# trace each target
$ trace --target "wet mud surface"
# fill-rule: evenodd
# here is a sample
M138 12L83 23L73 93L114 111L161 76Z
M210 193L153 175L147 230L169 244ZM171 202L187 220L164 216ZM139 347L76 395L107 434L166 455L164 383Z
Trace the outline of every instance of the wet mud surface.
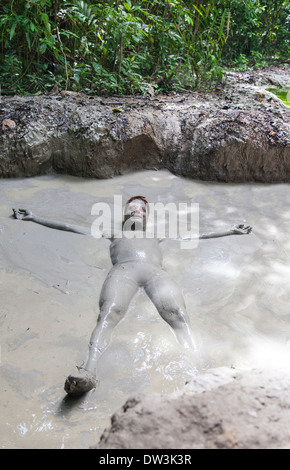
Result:
M0 187L0 293L1 297L0 440L2 448L87 448L96 443L103 430L110 423L110 417L130 396L140 392L170 393L182 388L187 381L213 367L264 368L287 369L290 355L290 329L289 320L290 190L287 184L232 184L195 181L171 174L168 170L156 171L150 170L105 180L82 179L70 176L48 175L25 179L2 180ZM132 195L141 193L151 202L194 202L200 205L200 231L223 230L237 223L251 224L254 228L250 235L200 241L195 250L181 249L179 242L169 241L163 244L164 266L182 287L188 311L199 346L199 354L189 353L181 348L170 329L158 315L154 307L141 290L134 298L123 321L116 328L112 343L103 356L100 366L100 386L79 400L68 399L63 389L64 381L86 358L88 341L97 318L99 292L110 267L109 242L71 233L56 231L33 223L16 220L11 217L13 207L26 207L41 216L90 228L95 218L91 213L92 205L99 201L112 204L114 195L122 195L124 201Z

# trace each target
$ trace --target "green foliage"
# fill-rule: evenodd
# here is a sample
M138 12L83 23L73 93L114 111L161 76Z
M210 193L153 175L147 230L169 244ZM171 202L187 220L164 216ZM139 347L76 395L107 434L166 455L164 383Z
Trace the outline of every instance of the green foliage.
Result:
M283 103L290 107L290 87L280 87L276 88L268 88L268 92L269 91L275 94L277 97L283 101Z
M224 63L239 67L248 67L250 60L262 64L266 56L289 57L289 32L290 10L288 1L280 0L207 0L135 0L104 0L56 0L7 0L0 13L1 55L1 93L41 93L49 91L54 84L63 89L81 90L87 93L146 93L152 89L156 92L209 87L222 76Z
M231 0L231 34L224 53L224 60L230 65L235 65L247 67L254 65L265 65L266 61L276 59L288 61L290 53L290 4L288 0L249 0L245 1L235 0Z

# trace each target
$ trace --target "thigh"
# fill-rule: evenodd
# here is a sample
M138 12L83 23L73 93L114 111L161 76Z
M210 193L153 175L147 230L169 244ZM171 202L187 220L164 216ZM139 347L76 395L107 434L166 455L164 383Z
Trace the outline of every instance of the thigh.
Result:
M138 288L138 286L132 275L131 271L127 269L126 265L119 265L112 268L104 282L100 295L99 305L102 310L106 306L113 306L117 309L125 313L132 298L135 294Z
M180 310L185 311L185 304L183 296L181 290L179 286L169 275L169 274L162 270L160 272L152 277L145 285L145 291L156 307L160 314L164 311L175 311Z
M196 350L196 344L189 325L189 320L187 316L184 299L180 288L176 282L166 273L164 271L155 276L147 283L145 288L148 295L157 309L160 315L173 329L179 342L185 347Z

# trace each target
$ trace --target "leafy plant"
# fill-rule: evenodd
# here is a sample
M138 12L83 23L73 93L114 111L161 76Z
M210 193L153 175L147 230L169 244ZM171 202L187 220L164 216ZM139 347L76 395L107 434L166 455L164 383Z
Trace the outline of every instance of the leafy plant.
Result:
M289 3L284 0L249 0L241 2L237 0L103 0L17 0L7 0L0 14L1 54L1 83L2 93L34 93L47 92L54 84L66 89L83 90L87 93L142 93L192 89L213 87L216 81L221 79L224 64L243 68L256 64L264 64L267 57L289 58L289 34L290 10Z

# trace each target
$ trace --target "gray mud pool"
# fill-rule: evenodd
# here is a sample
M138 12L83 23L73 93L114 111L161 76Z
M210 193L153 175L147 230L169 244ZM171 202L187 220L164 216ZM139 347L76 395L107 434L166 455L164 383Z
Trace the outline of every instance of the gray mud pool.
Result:
M110 422L110 416L134 393L169 393L181 389L188 380L210 368L223 366L245 368L259 367L289 370L290 348L290 189L288 184L265 185L257 184L223 184L195 181L175 176L167 171L144 171L107 180L92 180L56 175L31 178L2 180L0 184L0 315L1 319L0 408L0 443L2 448L87 448L97 443L101 432ZM90 213L95 202L104 202L112 206L114 195L122 196L124 203L131 195L145 195L150 202L199 203L199 226L201 232L224 230L238 223L253 225L253 231L250 235L201 240L194 249L182 249L178 241L167 241L162 244L165 268L182 287L189 315L199 346L199 354L182 349L169 327L161 318L142 290L135 296L124 319L116 327L111 344L102 356L98 388L73 402L66 397L63 387L67 375L73 373L86 359L88 342L98 314L98 299L102 284L110 268L109 241L55 230L37 224L12 219L12 207L28 208L39 216L83 226L90 228L96 217Z

